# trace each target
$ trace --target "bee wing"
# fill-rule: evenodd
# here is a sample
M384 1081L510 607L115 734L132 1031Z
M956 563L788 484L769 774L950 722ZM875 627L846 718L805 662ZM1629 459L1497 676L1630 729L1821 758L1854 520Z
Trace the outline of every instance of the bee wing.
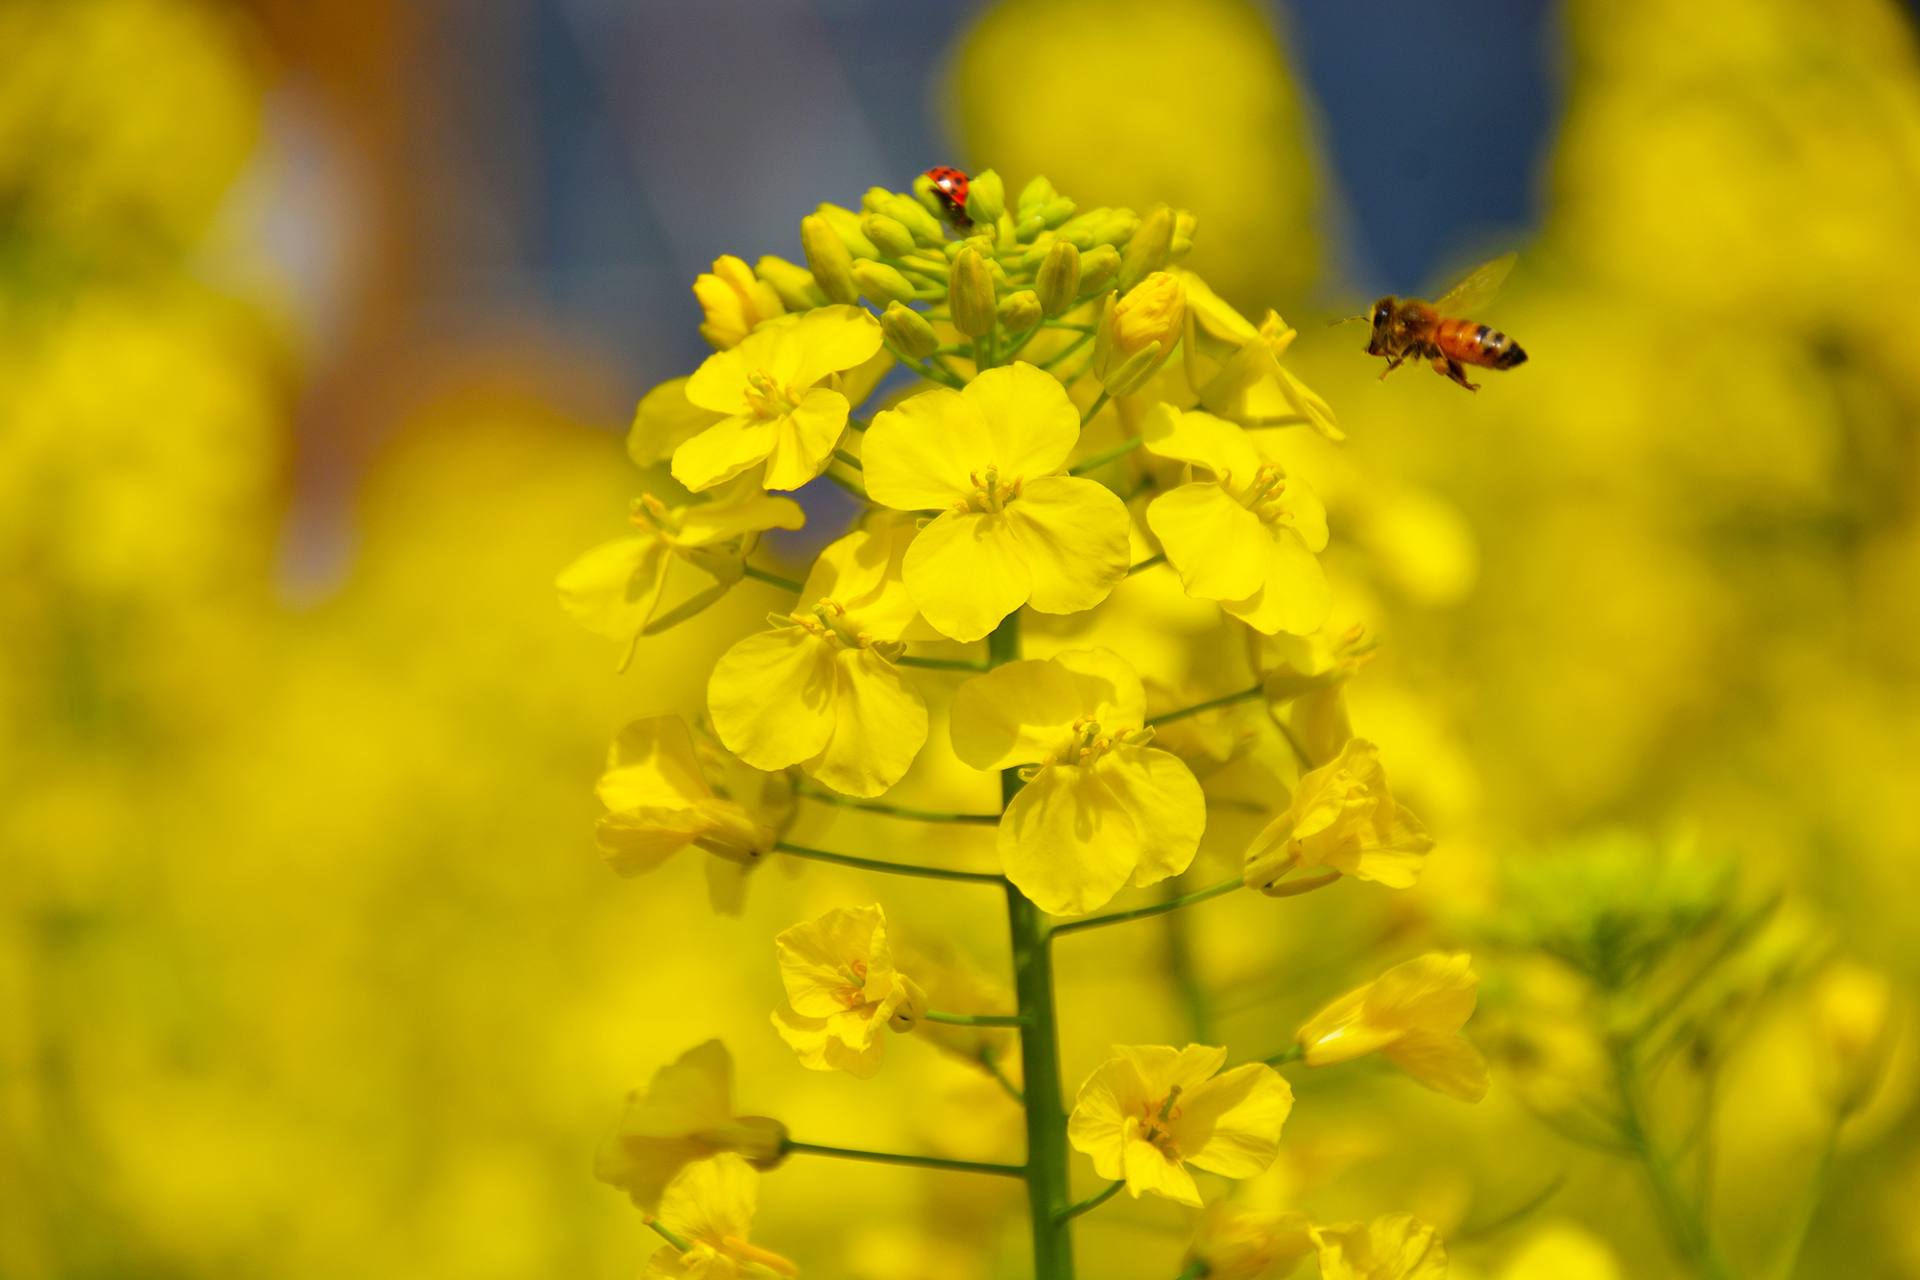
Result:
M1433 306L1440 314L1450 316L1465 316L1483 308L1493 297L1517 261L1517 254L1511 252L1483 264L1472 271L1434 302Z

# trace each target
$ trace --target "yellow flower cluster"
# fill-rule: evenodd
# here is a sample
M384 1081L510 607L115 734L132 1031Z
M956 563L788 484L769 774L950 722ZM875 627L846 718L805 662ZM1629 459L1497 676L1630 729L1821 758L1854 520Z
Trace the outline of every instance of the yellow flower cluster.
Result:
M899 949L881 903L838 906L778 934L774 948L786 999L770 1020L804 1068L873 1077L891 1032L914 1032L983 1073L1020 1109L1029 1155L1020 1165L823 1146L732 1115L726 1051L710 1043L668 1068L632 1104L601 1175L628 1190L668 1240L650 1275L780 1275L785 1262L744 1243L754 1164L822 1154L1017 1176L1028 1185L1037 1276L1071 1276L1070 1221L1123 1188L1203 1208L1203 1176L1250 1179L1274 1165L1294 1096L1280 1066L1325 1066L1377 1051L1435 1089L1476 1099L1487 1085L1479 1057L1459 1033L1474 1000L1465 958L1425 957L1336 1002L1302 1028L1296 1050L1232 1064L1226 1046L1123 1045L1064 1096L1049 957L1056 936L1175 910L1246 887L1290 898L1347 878L1410 887L1433 840L1387 787L1376 746L1349 733L1343 690L1365 648L1351 629L1330 633L1329 519L1306 465L1272 438L1290 427L1336 443L1341 434L1325 404L1280 363L1294 334L1273 312L1256 326L1183 266L1197 223L1180 210L1080 209L1041 178L1011 196L993 172L974 174L962 204L924 178L912 193L869 191L858 210L823 204L800 227L806 264L722 257L693 287L715 355L641 400L627 451L654 483L633 507L634 533L590 551L558 580L563 604L587 627L634 649L748 581L778 594L764 625L727 645L704 680L709 743L674 715L636 721L617 740L601 785L600 845L620 873L646 872L688 845L705 851L716 906L738 908L743 873L774 853L878 873L993 885L1007 896L1016 1010L932 1007L928 994L984 1006L1004 999ZM1425 1277L1441 1250L1397 1218L1364 1229L1256 1213L1217 1201L1202 1219L1193 1257L1210 1275L1263 1276L1317 1251L1328 1275ZM1253 780L1270 820L1224 883L1167 890L1160 904L1094 916L1123 892L1173 881L1194 867L1209 829L1209 781L1237 768ZM1240 650L1242 676L1136 640L1117 603L1142 573ZM796 580L761 562L762 536L798 530L821 478L858 498L863 514ZM910 833L881 856L811 847L791 837L796 798ZM998 784L1000 810L926 809L892 796L912 775L963 776L971 769ZM927 834L991 824L997 870L980 869ZM1068 1152L1080 1151L1112 1186L1090 1202L1067 1204ZM1019 1041L1018 1084L1001 1062L1011 1037Z

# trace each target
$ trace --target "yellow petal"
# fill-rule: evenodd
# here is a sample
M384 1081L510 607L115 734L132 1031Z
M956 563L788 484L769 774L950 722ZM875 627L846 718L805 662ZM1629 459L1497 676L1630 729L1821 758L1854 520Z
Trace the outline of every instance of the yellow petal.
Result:
M1299 537L1283 527L1270 530L1265 552L1263 587L1252 596L1242 601L1222 601L1222 608L1267 635L1282 631L1303 636L1317 629L1326 621L1331 605L1331 592L1319 563Z
M1309 1065L1320 1066L1346 1062L1383 1048L1402 1033L1402 1028L1371 1023L1365 1017L1366 1000L1371 988L1370 984L1342 995L1314 1015L1297 1033L1296 1038L1305 1051L1305 1059Z
M1071 738L1073 723L1093 710L1085 688L1094 675L1078 675L1056 661L1022 660L1006 664L962 684L955 693L950 712L950 732L955 754L975 769L988 770L1038 762Z
M1204 792L1185 763L1171 753L1149 747L1119 746L1092 766L1105 776L1114 795L1127 810L1137 837L1132 883L1137 886L1153 884L1186 870L1197 852L1207 818Z
M942 634L957 641L980 640L1028 598L1030 574L1004 514L960 513L948 511L921 530L907 552L903 566L907 587L925 620Z
M914 395L895 408L877 413L861 442L863 477L870 499L897 510L941 510L965 499L974 490L968 474L979 471L990 442L977 416L958 391L935 389Z
M1243 485L1252 479L1263 461L1253 443L1239 426L1208 413L1194 411L1182 412L1163 402L1154 406L1143 418L1142 435L1145 446L1151 453L1208 469L1216 480L1230 479Z
M1235 1068L1184 1091L1177 1104L1178 1115L1171 1123L1171 1133L1187 1164L1228 1177L1249 1178L1269 1168L1278 1152L1280 1133L1292 1107L1293 1093L1286 1080L1264 1063L1250 1063Z
M712 791L701 772L692 737L684 720L676 715L662 715L635 721L624 727L610 748L607 767L595 787L600 801L610 810L632 809L647 805L689 807L694 801L711 797Z
M970 408L976 413L989 443L986 454L973 462L975 467L997 466L1002 477L1032 479L1062 470L1080 434L1079 414L1058 379L1031 364L1018 362L986 370L971 382L963 394Z
M1126 1122L1147 1100L1137 1069L1123 1057L1105 1061L1082 1084L1069 1117L1067 1133L1072 1146L1090 1157L1096 1171L1102 1178L1117 1179L1123 1176Z
M798 355L790 369L782 370L782 381L796 388L810 387L831 373L853 369L866 363L878 353L883 343L883 333L877 320L862 307L835 305L809 310L783 332L783 339Z
M1150 1192L1196 1208L1200 1207L1202 1203L1192 1177L1178 1161L1169 1158L1158 1147L1142 1139L1134 1139L1126 1143L1124 1154L1124 1174L1129 1192L1136 1198Z
M1433 1033L1417 1031L1407 1034L1383 1050L1383 1056L1404 1072L1429 1088L1467 1102L1478 1102L1484 1097L1489 1085L1487 1063L1477 1049L1459 1033Z
M730 1237L744 1240L749 1236L757 1198L757 1175L742 1157L729 1152L692 1164L675 1179L662 1198L659 1220L679 1235L716 1245Z
M702 491L738 476L766 459L777 445L777 423L745 414L738 414L723 419L681 444L674 452L671 470L674 478L691 491Z
M636 465L643 468L671 455L681 443L709 427L722 415L693 404L687 398L688 377L681 377L664 382L647 393L638 404L626 441L627 455ZM728 411L737 411L741 405L737 400L728 406Z
M666 1137L688 1134L723 1124L732 1118L732 1061L723 1043L715 1038L694 1047L656 1073L644 1092L632 1102L621 1122L620 1134L647 1137Z
M1125 505L1110 490L1094 481L1066 476L1044 476L1026 481L1019 498L1010 504L1006 513L1031 580L1029 603L1040 613L1067 614L1089 609L1101 602L1127 573L1129 520Z
M596 843L616 874L629 877L652 871L673 854L686 847L704 833L705 823L701 816L687 808L642 807L605 815L596 822Z
M1268 534L1260 519L1213 481L1186 484L1154 499L1147 509L1146 520L1189 595L1206 600L1237 601L1252 597L1266 582Z
M851 626L877 640L900 640L915 621L918 611L904 583L904 557L917 532L909 521L897 519L857 530L827 546L819 555L800 593L800 609L804 612L820 601L831 601L842 608Z
M1061 650L1048 660L1066 670L1071 678L1084 712L1099 723L1103 732L1137 729L1143 724L1145 710L1145 691L1141 680L1132 664L1110 648L1098 647L1087 649Z
M830 910L818 918L791 927L776 936L775 949L784 989L794 1010L803 1017L824 1019L847 1008L844 996L859 968L869 973L876 964L892 971L885 940L885 924L883 910L877 905Z
M1007 877L1042 910L1059 915L1085 914L1108 901L1126 881L1138 858L1140 839L1125 806L1096 771L1069 765L1056 765L1042 770L1011 801L998 827L997 848Z
M676 542L686 546L704 546L727 541L751 533L774 529L798 529L804 526L804 512L792 499L767 495L759 486L744 481L709 501L693 503L676 511L680 522L675 534Z
M773 447L767 457L767 470L764 485L768 490L790 490L800 488L824 471L836 446L845 430L849 409L847 398L838 391L819 387L809 390L791 412L774 421Z
M1225 1062L1227 1049L1217 1046L1189 1045L1179 1050L1160 1045L1116 1046L1112 1050L1118 1060L1128 1063L1139 1080L1139 1097L1130 1100L1129 1111L1138 1111L1142 1104L1149 1103L1158 1108L1176 1087L1185 1093L1194 1089L1215 1074Z
M1475 1009L1478 980L1467 953L1434 953L1425 954L1387 970L1369 987L1366 1002L1366 1017L1377 1024L1438 1033L1459 1031Z
M555 583L563 609L578 623L599 636L630 642L657 613L666 578L667 562L672 553L658 537L642 536L613 540L590 549L561 572Z
M749 375L761 367L761 358L771 351L780 338L772 329L748 336L740 345L708 356L685 382L683 390L686 399L691 406L721 415L739 415L748 411L746 396Z
M822 751L804 764L810 777L850 797L876 797L891 788L907 771L927 737L927 716L924 702L894 665L869 649L848 648L835 655L835 683L831 709L834 727Z
M726 747L745 762L765 771L778 771L818 755L834 731L836 673L828 642L796 626L778 628L750 636L731 647L717 662L708 681L708 706L715 730Z

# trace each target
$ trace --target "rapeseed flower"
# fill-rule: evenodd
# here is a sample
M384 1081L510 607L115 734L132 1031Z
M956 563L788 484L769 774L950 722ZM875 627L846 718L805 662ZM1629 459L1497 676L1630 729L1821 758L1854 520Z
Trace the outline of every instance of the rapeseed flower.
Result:
M717 601L738 580L759 533L769 529L798 529L805 515L792 499L769 496L757 486L744 482L719 491L712 500L671 507L650 493L635 502L629 517L636 533L592 548L561 572L555 582L564 610L589 631L624 643L628 662L640 637L687 619Z
M757 1202L757 1174L743 1158L729 1153L689 1165L665 1190L657 1221L688 1244L684 1252L675 1244L664 1245L649 1258L642 1280L791 1280L799 1274L797 1267L786 1258L751 1244L748 1237Z
M797 766L825 785L852 796L875 796L887 790L904 774L927 736L926 705L893 664L915 619L915 608L902 582L900 564L915 533L910 523L893 520L840 538L821 553L804 586L794 613L770 616L771 628L736 643L715 664L708 687L708 706L722 743L749 764L770 771Z
M1310 1222L1300 1213L1273 1214L1247 1208L1228 1201L1220 1201L1208 1206L1201 1215L1185 1259L1190 1269L1198 1264L1207 1280L1280 1280L1294 1271L1300 1261L1315 1250Z
M1244 860L1246 887L1276 892L1284 875L1297 867L1322 867L1396 888L1408 888L1417 880L1424 857L1434 842L1419 819L1390 795L1374 743L1358 738L1347 741L1336 759L1302 776L1288 808L1270 822L1253 841Z
M1018 363L985 371L961 392L940 389L923 392L876 416L861 449L867 490L874 502L903 511L940 511L915 539L904 563L906 587L928 622L943 635L961 641L979 640L1024 603L1043 613L1070 614L1096 606L1126 574L1129 517L1121 500L1099 483L1062 474L1079 436L1079 415L1057 379L1031 365Z
M709 357L689 379L684 391L689 404L724 416L673 450L673 476L692 491L705 490L766 463L761 485L770 490L792 490L808 482L824 470L847 425L850 398L828 383L832 376L864 366L880 351L883 336L877 319L857 306L827 306L756 331L735 346Z
M1374 1219L1371 1223L1317 1227L1313 1233L1323 1280L1444 1280L1447 1273L1447 1251L1433 1228L1403 1213Z
M791 785L785 778L756 773L718 791L708 780L723 773L718 761L704 763L685 722L676 715L662 715L634 722L625 727L610 749L607 769L597 784L597 795L610 812L597 822L596 841L616 872L628 877L651 871L679 850L692 845L714 855L707 864L710 897L716 910L737 914L743 902L745 876L771 850L792 809Z
M1049 659L1012 662L966 682L956 691L950 716L953 750L966 763L981 770L1021 766L1026 783L1008 805L998 827L997 846L1006 875L1033 903L1054 914L1084 914L1109 900L1126 882L1146 886L1184 871L1195 855L1207 816L1200 785L1179 757L1148 745L1152 731L1143 728L1145 690L1131 664L1108 649L1068 650Z
M1376 1051L1427 1087L1465 1101L1478 1102L1488 1089L1487 1062L1460 1031L1474 1010L1478 980L1467 955L1430 953L1392 968L1377 979L1338 998L1309 1019L1296 1035L1308 1065L1319 1066L1348 1061Z
M1186 305L1182 281L1171 273L1156 270L1117 298L1110 295L1104 306L1095 337L1092 367L1105 389L1114 396L1134 393L1164 365L1182 336Z
M925 1008L925 997L916 984L896 970L887 938L883 910L877 906L832 910L815 920L788 928L774 940L788 1005L771 1015L775 1028L806 1067L816 1070L843 1070L858 1077L871 1077L878 1069L884 1045L883 1030L911 1031Z
M1187 304L1183 352L1186 382L1202 409L1249 428L1305 423L1334 443L1346 439L1327 403L1279 363L1298 333L1270 309L1257 327L1213 292L1199 277L1185 271L1178 273L1185 288Z
M787 313L779 294L772 285L760 279L744 260L732 255L724 255L714 261L712 272L697 277L692 289L705 317L699 332L719 352L736 346L762 322Z
M626 438L626 452L636 466L644 468L671 457L682 443L721 421L726 415L694 404L686 397L690 377L682 376L661 383L645 394L638 404Z
M1147 509L1147 521L1190 595L1220 601L1222 608L1265 634L1313 632L1326 620L1332 595L1316 556L1329 541L1324 507L1309 486L1262 458L1246 434L1233 424L1203 412L1179 412L1162 403L1148 412L1142 428L1146 448L1157 455L1181 461L1208 473L1156 498Z
M732 1100L733 1062L724 1045L714 1039L693 1048L657 1072L646 1089L631 1091L619 1127L603 1146L596 1159L596 1177L627 1192L635 1206L648 1214L657 1211L664 1190L688 1164L729 1151L738 1153L759 1168L771 1167L780 1160L786 1136L785 1126L767 1117L735 1117Z
M1285 1079L1264 1063L1248 1063L1221 1073L1226 1048L1190 1045L1180 1051L1167 1046L1114 1046L1114 1057L1097 1068L1080 1089L1068 1121L1068 1136L1074 1148L1089 1155L1101 1177L1124 1180L1133 1198L1149 1191L1195 1207L1202 1203L1188 1166L1235 1178L1251 1177L1265 1170L1277 1155L1279 1135L1293 1103L1292 1091Z

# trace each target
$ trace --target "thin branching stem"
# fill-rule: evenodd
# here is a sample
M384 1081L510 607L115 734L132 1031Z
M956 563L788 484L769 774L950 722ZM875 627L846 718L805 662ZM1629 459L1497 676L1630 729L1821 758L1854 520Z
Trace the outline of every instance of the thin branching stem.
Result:
M1110 400L1110 394L1104 387L1097 397L1081 416L1081 424L1083 428L1094 419ZM1084 468L1074 468L1073 473L1077 474Z
M1054 937L1160 915L1223 895L1243 887L1243 880L1237 876L1229 880L1161 902L1130 910L1089 917L1054 926L1050 932Z
M973 872L872 859L820 850L781 841L775 844L776 851L800 858L876 872L914 877L999 885L1007 884L1004 877L996 873Z
M1256 685L1250 688L1225 695L1183 708L1147 718L1144 723L1150 727L1172 722L1221 707L1256 698L1264 694L1264 685Z
M814 1155L878 1163L1020 1178L1026 1176L1026 1166L867 1150L787 1140L782 1147L784 1153Z
M743 564L743 574L748 577L797 594L804 588L801 583L750 564Z
M1000 1066L998 1060L990 1051L982 1050L979 1059L982 1066L1008 1096L1015 1102L1023 1106L1025 1102L1024 1094Z
M800 786L796 793L814 801L891 817L924 822L990 826L998 824L1001 815L954 812L922 809L879 801L867 801L840 796L834 793L808 786Z
M1018 1027L1024 1025L1025 1019L1017 1014L1008 1015L990 1014L958 1014L942 1012L927 1011L919 1015L925 1020L949 1025L997 1027Z
M1116 1194L1126 1185L1124 1180L1117 1180L1095 1195L1074 1204L1056 1214L1056 1221L1063 1223L1099 1207Z

